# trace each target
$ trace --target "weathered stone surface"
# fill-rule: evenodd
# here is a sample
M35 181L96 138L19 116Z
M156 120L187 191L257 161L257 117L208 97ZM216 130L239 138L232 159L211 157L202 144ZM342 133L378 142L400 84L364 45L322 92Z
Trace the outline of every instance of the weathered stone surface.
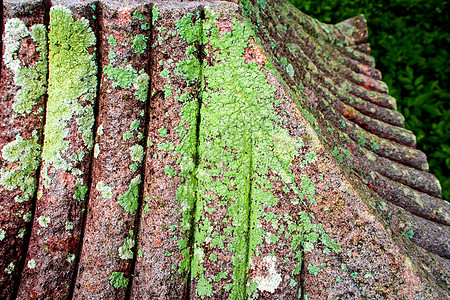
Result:
M190 266L190 247L192 218L197 181L194 176L197 145L197 126L199 110L199 98L201 70L200 65L200 29L194 25L201 21L199 14L201 10L199 3L164 3L153 6L153 39L152 76L148 138L143 197L143 206L140 224L138 251L131 296L134 299L176 299L187 295L187 278ZM185 34L191 29L191 37Z
M22 210L13 200L23 190L0 187L2 226L6 226L1 252L17 251L0 259L4 297L56 299L362 299L448 299L450 286L450 205L442 200L438 179L426 172L428 166L425 155L415 148L415 135L404 128L404 120L370 56L365 19L362 15L334 25L323 24L299 12L285 1L132 1L125 3L110 1L68 1L36 2L33 15L24 14L22 2L9 0L4 7L4 22L14 7L27 26L45 21L49 14L49 76L48 99L40 94L32 113L14 118L11 97L19 92L3 51L1 101L6 108L0 129L0 148L7 149L18 133L29 139L36 128L33 166L26 175L40 180L37 199L32 196ZM7 216L28 211L33 218L30 243L13 235L27 224ZM17 56L30 68L39 61L35 44L22 42ZM2 172L22 168L21 161L2 158ZM44 138L42 138L43 112L39 116L38 106L46 107ZM10 272L9 261L18 261L17 268ZM3 37L4 50L8 38L5 26Z
M13 285L18 283L26 252L31 226L34 202L36 197L37 183L37 173L40 165L43 136L43 129L45 109L45 97L47 86L47 55L48 51L45 20L46 8L42 1L35 1L26 6L10 4L5 6L2 17L4 30L3 40L0 91L0 258L0 299L8 299L11 295Z
M134 257L136 231L135 224L139 206L139 192L142 186L142 162L144 158L144 129L146 121L146 105L149 82L148 68L149 54L148 48L150 36L151 13L149 5L129 6L102 5L101 10L101 29L99 42L102 74L98 105L97 132L95 140L91 187L82 249L74 295L74 299L119 299L124 297L127 285L120 282L119 278L129 280L131 273L131 263Z
M48 39L49 43L49 84L41 171L32 231L27 254L26 266L23 270L18 294L19 298L67 298L73 275L80 236L82 230L83 212L89 185L89 173L93 143L94 107L96 98L97 78L97 65L95 59L96 38L89 20L94 21L94 8L90 6L76 5L70 7L60 6L53 6L50 11L50 19Z

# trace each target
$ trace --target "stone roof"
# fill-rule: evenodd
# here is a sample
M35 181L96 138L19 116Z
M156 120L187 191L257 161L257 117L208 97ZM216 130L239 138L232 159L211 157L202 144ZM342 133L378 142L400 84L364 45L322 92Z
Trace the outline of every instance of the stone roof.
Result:
M83 1L5 0L2 9L2 54L0 94L0 298L4 299L154 299L298 299L449 299L450 205L442 199L439 181L429 172L425 154L415 148L415 135L404 128L404 120L377 69L367 41L366 21L362 15L334 25L324 24L302 13L286 1L261 0L255 1Z

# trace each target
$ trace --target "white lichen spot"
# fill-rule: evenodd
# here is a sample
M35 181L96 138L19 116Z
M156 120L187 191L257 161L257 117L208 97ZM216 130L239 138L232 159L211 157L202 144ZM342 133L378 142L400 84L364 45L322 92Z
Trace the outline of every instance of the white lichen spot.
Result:
M128 236L125 240L123 245L119 247L119 257L122 259L132 259L133 257L133 252L132 250L135 244L135 242L133 238L129 237Z
M4 272L5 270L5 273L10 274L8 275L12 274L15 268L15 264L12 262L5 268Z
M101 181L97 183L96 187L97 191L98 191L101 193L101 197L105 199L113 197L112 196L112 188L108 186L102 181Z
M26 232L26 229L24 228L20 228L22 229L19 229L17 237L19 238L23 238Z
M48 227L49 224L51 220L51 218L47 216L40 216L38 219L38 224L39 222L40 226L44 227Z
M67 221L65 225L65 229L68 230L73 230L73 222L69 221Z
M32 214L30 210L29 212L28 212L23 216L23 220L26 222L30 222L32 218Z
M256 276L252 279L257 283L259 291L267 291L271 293L274 293L276 289L279 285L281 283L282 279L281 275L276 271L276 260L277 260L275 256L267 256L263 258L261 266L259 266L259 270L265 270L262 272L258 272Z
M100 136L104 134L103 128L103 124L101 124L97 129L97 135Z
M94 149L94 157L97 158L100 152L99 145L97 144L95 144Z
M134 81L133 85L136 90L137 90L135 94L140 101L145 102L147 98L148 86L150 77L145 73L140 73L142 74L138 75Z
M130 148L130 154L131 158L133 161L142 162L144 155L144 148L140 145L137 144L131 147Z
M67 256L66 261L70 263L74 260L76 256L74 255L76 254L72 254L70 252Z
M27 265L29 269L34 269L36 267L36 263L35 259L31 259L29 260Z
M5 239L6 235L6 231L4 229L0 229L0 241L3 241Z
M130 183L132 184L130 185L138 185L142 182L141 177L141 175L139 174L134 178L132 179Z
M3 40L4 48L4 57L3 57L5 65L15 73L17 73L21 67L21 63L18 57L18 53L22 39L30 35L29 31L22 20L15 18L13 18L6 21L5 28L5 35Z
M289 76L293 79L295 74L294 68L293 68L292 64L288 64L286 68L286 70Z

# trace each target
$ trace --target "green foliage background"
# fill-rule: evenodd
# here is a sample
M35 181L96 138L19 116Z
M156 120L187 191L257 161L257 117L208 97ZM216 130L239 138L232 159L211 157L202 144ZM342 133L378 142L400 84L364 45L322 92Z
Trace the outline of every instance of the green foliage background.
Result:
M427 154L430 166L430 172L434 173L441 182L444 199L450 200L450 131L449 48L449 9L448 1L434 0L326 0L319 1L290 0L301 11L326 23L337 23L360 14L364 14L368 22L369 34L369 41L372 49L371 54L376 58L377 68L383 73L383 80L389 85L389 94L397 99L398 109L406 118L405 127L413 131L417 138L418 148Z

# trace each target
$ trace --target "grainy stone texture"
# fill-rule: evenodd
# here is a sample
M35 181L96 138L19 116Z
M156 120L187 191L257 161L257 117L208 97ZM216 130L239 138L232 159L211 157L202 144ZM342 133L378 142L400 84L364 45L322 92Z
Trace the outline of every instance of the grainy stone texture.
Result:
M100 20L102 28L100 39L100 48L102 76L99 94L99 110L97 122L97 130L93 161L92 180L80 263L75 288L74 299L120 299L124 297L127 285L117 282L116 277L129 279L131 274L131 262L134 256L136 232L135 224L138 213L139 191L142 184L142 163L145 152L144 132L147 96L150 76L146 73L149 59L148 43L150 36L151 13L149 6L125 6L103 5Z
M3 31L1 104L0 139L2 180L0 185L1 213L1 294L5 299L18 293L20 299L247 299L449 299L450 282L449 243L450 205L441 199L440 183L429 172L425 155L415 148L415 135L404 128L404 122L370 54L365 17L358 16L335 25L324 24L297 11L286 1L261 0L219 1L134 1L123 3L106 1L53 1L51 11L47 2L36 2L25 9L24 1L7 1L2 21L17 15L25 24L15 44L8 44L8 25ZM47 102L45 76L37 76L42 88L31 110L16 105L20 87L14 76L16 57L30 70L47 56L49 77ZM25 34L34 23L44 23L50 14L48 38L41 32L51 51L40 57L36 40ZM21 189L8 183L25 177L40 184ZM23 214L33 219L29 244ZM18 56L7 56L7 45L13 45ZM33 91L34 83L25 82L20 89ZM24 194L28 201L16 203ZM44 138L41 132L45 113Z
M27 254L27 262L22 274L18 296L22 298L67 298L72 279L82 226L83 214L88 186L91 155L93 144L93 129L94 121L93 108L96 97L97 77L97 67L95 59L96 39L89 20L94 21L94 7L79 4L71 7L53 6L50 12L49 39L49 80L48 97L44 135L43 157L32 232ZM30 260L35 266L30 269Z
M198 98L201 70L199 62L200 32L194 24L199 21L200 3L163 3L153 8L152 77L149 124L145 173L142 214L140 226L138 248L140 252L137 257L135 272L132 288L132 299L177 299L186 294L186 280L188 275L190 251L189 243L192 218L193 202L196 183L194 175L197 135ZM192 30L192 36L186 40L181 34L181 30ZM184 28L183 20L191 23Z
M45 101L44 96L47 86L47 45L46 28L44 24L45 6L42 1L35 1L27 6L9 4L5 6L2 18L4 29L1 70L0 93L0 258L0 299L7 299L11 296L13 284L19 279L31 227L32 216L37 187L37 173L40 163L43 138L43 127L45 108Z

